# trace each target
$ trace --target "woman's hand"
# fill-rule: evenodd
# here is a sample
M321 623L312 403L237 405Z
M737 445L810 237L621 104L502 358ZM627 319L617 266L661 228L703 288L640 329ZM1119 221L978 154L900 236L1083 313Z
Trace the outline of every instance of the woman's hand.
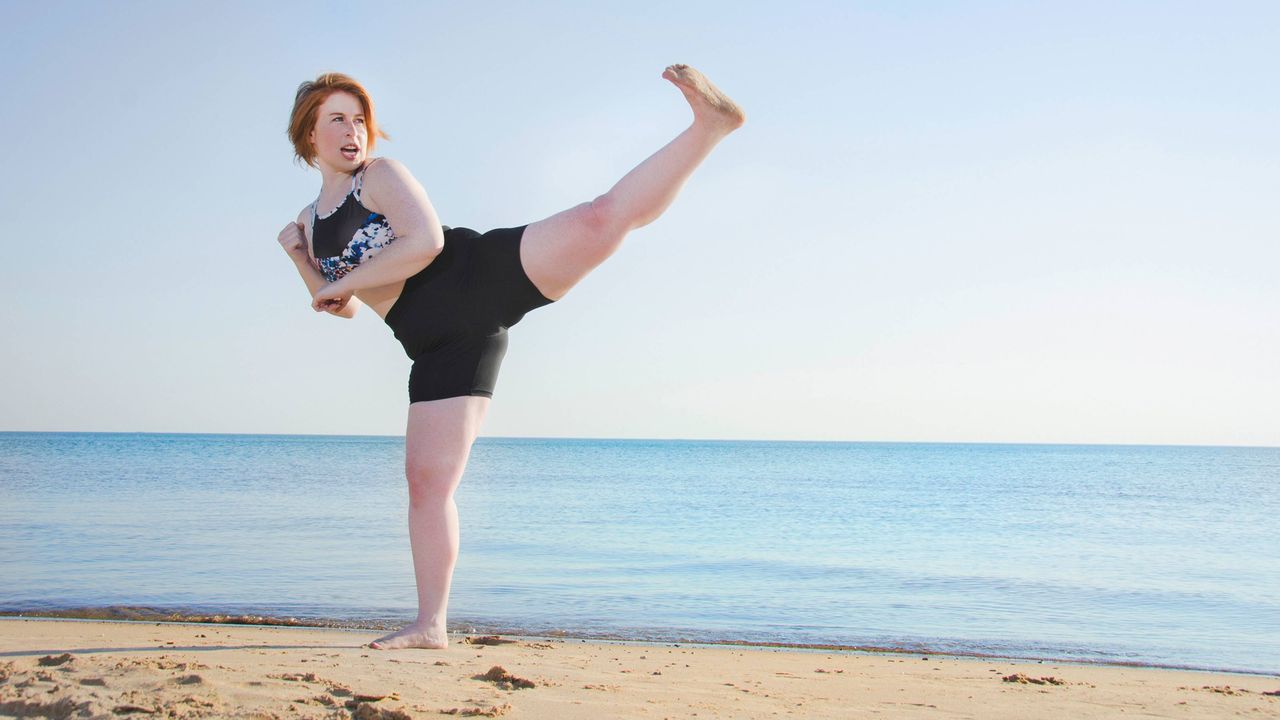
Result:
M309 259L309 253L303 226L296 222L290 222L280 232L278 240L283 249L294 259Z
M313 296L313 309L318 312L329 312L336 313L342 311L351 299L353 292L341 287L341 280L328 284L318 290Z

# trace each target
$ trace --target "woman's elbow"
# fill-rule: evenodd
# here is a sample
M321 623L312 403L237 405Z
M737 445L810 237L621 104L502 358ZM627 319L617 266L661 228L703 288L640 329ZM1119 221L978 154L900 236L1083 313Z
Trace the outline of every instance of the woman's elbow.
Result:
M419 258L424 266L429 264L443 251L444 247L443 234L438 237L434 237L428 236L419 246Z

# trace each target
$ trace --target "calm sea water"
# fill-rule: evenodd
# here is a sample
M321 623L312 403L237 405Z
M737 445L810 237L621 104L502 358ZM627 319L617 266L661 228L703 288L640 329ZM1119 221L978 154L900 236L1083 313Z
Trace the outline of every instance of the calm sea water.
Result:
M661 640L819 643L1280 673L1280 449L1256 448L522 439L480 438L458 493L463 540L450 600L450 629ZM45 433L0 433L0 611L122 605L366 622L409 619L415 611L401 437Z

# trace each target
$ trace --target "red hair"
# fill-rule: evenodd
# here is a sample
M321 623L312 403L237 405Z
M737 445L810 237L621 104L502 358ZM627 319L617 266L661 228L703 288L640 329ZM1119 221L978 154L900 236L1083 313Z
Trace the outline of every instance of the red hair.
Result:
M320 106L335 92L342 91L355 96L362 105L367 133L368 152L372 152L378 137L389 140L389 136L380 129L375 119L373 102L365 88L353 78L342 73L330 72L319 75L315 81L305 81L298 86L287 132L294 147L295 159L303 161L310 166L315 167L316 150L309 138L310 131L314 128Z

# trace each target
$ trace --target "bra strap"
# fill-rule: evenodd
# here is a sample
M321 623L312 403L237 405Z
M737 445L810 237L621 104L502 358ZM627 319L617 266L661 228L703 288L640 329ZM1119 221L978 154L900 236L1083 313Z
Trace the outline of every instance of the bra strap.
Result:
M365 172L377 159L377 157L367 163L358 171L353 179L353 192L358 202L361 202L361 192L363 185L363 179Z

